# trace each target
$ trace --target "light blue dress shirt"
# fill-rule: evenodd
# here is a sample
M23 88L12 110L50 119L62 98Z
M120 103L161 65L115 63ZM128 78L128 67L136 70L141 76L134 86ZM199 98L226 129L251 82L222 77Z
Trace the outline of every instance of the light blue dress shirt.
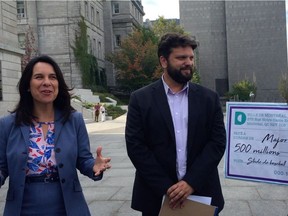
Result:
M180 92L174 93L165 82L162 75L162 79L170 110L172 117L176 142L176 162L177 176L180 181L182 179L186 172L187 150L187 145L188 123L188 91L189 85L187 83Z

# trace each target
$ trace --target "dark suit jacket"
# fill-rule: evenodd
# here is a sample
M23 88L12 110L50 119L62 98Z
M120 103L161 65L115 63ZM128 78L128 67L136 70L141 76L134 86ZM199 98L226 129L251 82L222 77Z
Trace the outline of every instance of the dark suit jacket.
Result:
M176 171L176 147L173 123L167 99L162 80L160 80L136 91L131 94L128 110L125 136L128 154L136 169L132 200L132 208L141 211L149 211L154 212L160 209L162 198L167 191L169 187L178 182ZM187 170L186 174L182 179L195 189L195 195L200 195L212 197L212 205L218 206L219 210L222 210L224 203L217 167L225 151L226 139L226 133L223 119L223 115L218 95L214 92L199 85L190 83L188 97L188 127L187 150Z
M85 124L81 113L76 112L72 113L68 121L63 126L61 114L58 110L55 117L55 152L58 169L66 211L68 216L86 216L90 215L89 210L83 195L81 186L78 177L76 167L80 170L81 173L95 180L100 180L102 175L94 177L93 171L94 159L90 151L90 147L89 140ZM0 174L1 184L2 186L9 175L9 188L7 194L4 216L19 216L20 214L24 192L25 178L25 169L28 155L29 135L29 130L30 126L25 125L17 126L14 124L15 120L15 114L13 114L0 119Z

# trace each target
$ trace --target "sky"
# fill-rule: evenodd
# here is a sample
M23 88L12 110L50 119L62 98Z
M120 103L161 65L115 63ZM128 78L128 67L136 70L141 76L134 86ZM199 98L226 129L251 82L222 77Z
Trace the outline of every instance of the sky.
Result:
M168 19L173 18L180 18L179 15L179 0L143 0L141 1L144 9L145 15L143 19L144 22L147 19L151 20L155 20L158 19L159 16L165 16L163 17Z

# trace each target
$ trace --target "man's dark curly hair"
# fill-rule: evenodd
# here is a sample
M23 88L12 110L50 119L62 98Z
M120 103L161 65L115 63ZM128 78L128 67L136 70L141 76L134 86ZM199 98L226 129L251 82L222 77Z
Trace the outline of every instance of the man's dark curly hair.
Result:
M166 34L162 36L158 45L158 57L159 59L161 55L162 56L166 59L168 59L169 56L172 51L173 48L181 47L185 47L190 46L193 50L197 48L197 44L195 40L191 39L189 36L180 34L178 33L166 33Z

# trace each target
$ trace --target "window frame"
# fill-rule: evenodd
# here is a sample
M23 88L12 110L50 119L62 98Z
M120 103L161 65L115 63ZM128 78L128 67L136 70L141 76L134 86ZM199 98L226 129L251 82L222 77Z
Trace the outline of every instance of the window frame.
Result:
M91 4L90 10L91 8L91 22L94 23L95 23L95 10L93 6Z
M99 27L100 27L101 21L100 11L96 10L96 26Z
M119 14L120 12L120 6L118 2L114 3L113 4L113 14Z
M18 36L18 44L21 49L25 49L25 45L26 35L25 33L20 33L16 36ZM22 39L24 40L19 40Z
M115 47L120 47L121 45L121 35L117 34L115 36Z
M16 3L17 15L17 19L27 18L26 17L25 2L24 0L17 0ZM20 6L21 4L21 8Z
M84 3L84 8L85 18L88 19L89 19L89 13L88 9L89 11L88 3L86 0Z
M102 45L101 41L98 41L97 46L98 54L98 58L101 59L102 57Z

